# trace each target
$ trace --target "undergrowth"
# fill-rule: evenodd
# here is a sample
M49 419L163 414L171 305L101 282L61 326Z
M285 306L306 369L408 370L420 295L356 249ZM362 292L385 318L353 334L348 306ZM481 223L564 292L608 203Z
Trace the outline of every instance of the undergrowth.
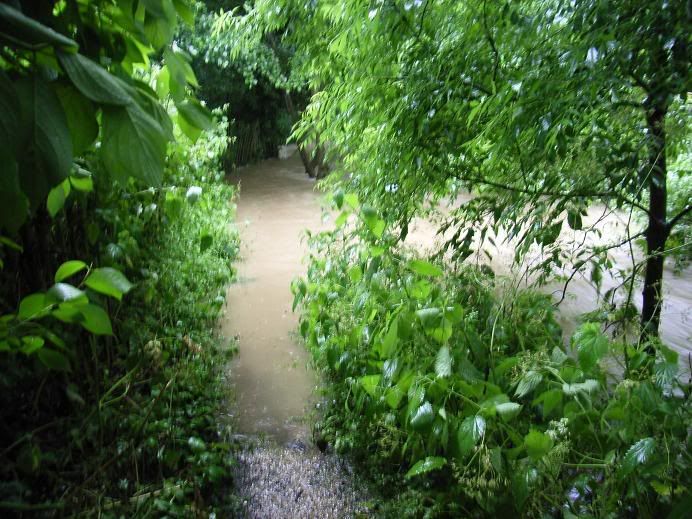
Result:
M216 333L216 321L234 271L231 263L237 252L237 237L229 229L233 188L223 182L222 160L227 146L227 121L223 117L191 147L182 135L170 146L164 188L147 190L133 180L125 187L100 186L97 175L93 194L69 198L63 213L50 223L45 236L47 255L39 256L42 244L32 244L31 236L24 236L24 252L5 250L5 264L19 266L16 277L12 268L2 271L4 323L13 322L16 302L37 290L45 290L53 284L53 273L62 262L78 258L93 258L93 264L65 279L109 311L113 334L88 334L84 320L59 319L55 313L34 319L32 325L62 338L56 350L66 361L61 365L46 366L42 357L14 350L1 353L0 402L2 408L0 464L0 513L22 517L83 515L89 517L208 517L210 513L231 514L219 488L230 488L231 449L218 430L219 406L225 395L221 383L222 369L231 350ZM121 293L122 301L94 292L84 280L95 270L111 268L123 273L133 286ZM31 225L41 229L41 213Z
M338 451L353 456L381 499L371 504L375 514L385 517L682 517L690 503L690 391L677 379L677 354L660 344L630 344L614 341L602 333L600 323L583 323L565 348L549 297L528 291L502 294L490 269L459 267L423 260L394 246L396 241L374 208L360 205L355 195L335 194L336 207L342 211L336 230L315 235L307 279L295 281L293 289L302 314L300 328L315 361L325 374L328 408L315 433Z

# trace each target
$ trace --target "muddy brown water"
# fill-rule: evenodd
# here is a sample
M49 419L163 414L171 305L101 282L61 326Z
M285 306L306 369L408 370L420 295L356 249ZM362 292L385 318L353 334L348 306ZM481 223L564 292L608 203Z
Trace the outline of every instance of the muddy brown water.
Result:
M295 156L286 160L270 160L237 170L231 180L241 186L237 207L236 222L241 238L240 261L236 263L238 281L229 288L227 295L227 313L221 327L226 337L237 337L239 351L231 366L231 379L236 400L233 411L237 429L244 434L269 436L281 444L299 439L306 440L309 432L305 419L313 405L316 376L307 366L308 356L302 344L296 340L297 316L291 310L293 299L290 289L291 280L304 273L303 258L308 247L303 235L306 229L318 229L321 225L320 197L314 189L315 183L305 175L299 160Z

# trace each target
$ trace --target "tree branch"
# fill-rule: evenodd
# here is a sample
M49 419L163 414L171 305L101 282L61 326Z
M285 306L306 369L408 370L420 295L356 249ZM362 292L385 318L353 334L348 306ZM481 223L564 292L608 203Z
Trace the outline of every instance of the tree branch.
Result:
M671 220L670 220L666 226L668 235L675 225L679 223L682 218L683 218L692 211L692 205L689 205L679 213Z

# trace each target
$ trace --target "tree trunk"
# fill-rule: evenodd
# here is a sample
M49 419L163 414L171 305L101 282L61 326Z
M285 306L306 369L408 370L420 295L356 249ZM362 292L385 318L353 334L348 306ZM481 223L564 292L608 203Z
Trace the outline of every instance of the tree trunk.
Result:
M316 174L312 165L308 154L303 142L296 142L300 157L305 169L305 171L309 177L314 178ZM291 119L292 124L293 123L298 120L299 116L296 110L289 92L285 90L284 95L285 103Z
M665 150L666 139L664 126L666 113L666 107L656 106L647 112L647 122L650 138L648 168L649 180L649 206L648 225L646 232L647 255L644 285L642 294L643 298L641 322L642 339L658 337L662 299L662 285L665 244L668 236L667 215L666 159Z

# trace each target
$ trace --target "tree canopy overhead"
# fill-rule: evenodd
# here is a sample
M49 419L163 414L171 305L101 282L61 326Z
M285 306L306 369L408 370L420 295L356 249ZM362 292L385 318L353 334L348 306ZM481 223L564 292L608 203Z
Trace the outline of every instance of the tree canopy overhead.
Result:
M647 2L616 0L503 2L430 0L362 2L325 1L313 4L290 0L260 0L242 18L259 36L271 32L282 34L284 44L295 49L292 67L315 91L297 133L317 132L342 157L347 186L406 228L408 222L428 197L442 197L459 188L476 193L475 199L457 209L448 225L454 236L450 244L461 258L470 254L471 237L488 238L504 228L518 243L518 261L536 244L547 258L535 268L547 275L552 267L569 263L578 268L604 265L607 251L583 247L575 257L567 257L557 239L563 227L587 232L581 220L590 204L601 203L647 221L641 234L633 230L626 240L645 238L646 260L633 268L632 277L644 273L642 329L656 335L660 317L662 271L667 239L690 215L688 184L669 195L667 187L670 166L690 154L690 14L683 2ZM687 176L690 171L678 170L675 175Z

